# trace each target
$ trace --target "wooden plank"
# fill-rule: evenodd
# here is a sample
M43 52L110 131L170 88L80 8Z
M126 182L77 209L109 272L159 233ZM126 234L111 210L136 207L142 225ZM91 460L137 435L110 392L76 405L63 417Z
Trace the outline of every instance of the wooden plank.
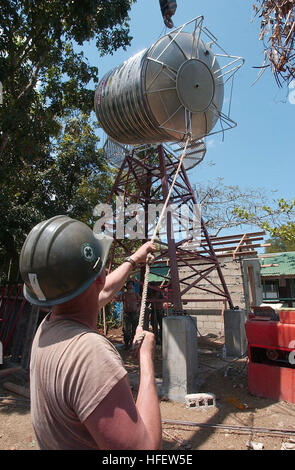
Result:
M239 238L240 239L244 234L238 234L236 235L235 235L219 237L210 236L210 240L212 241L221 240L226 240ZM258 232L246 233L246 235L250 237L253 236L259 236L264 235L267 233L262 231L263 232Z
M251 251L239 252L238 251L237 256L243 256L252 254L257 255L257 251L253 250L255 251ZM217 256L218 258L223 257L232 257L232 253L225 253L223 254L218 254Z
M229 251L231 250L232 252L228 254L232 255L234 251L235 251L237 247L235 246L230 246L232 247L214 248L215 253L216 252ZM260 248L263 246L260 244L244 244L246 245L241 245L240 249L249 248ZM198 251L198 254L204 253L206 251Z
M0 371L0 377L3 377L10 374L13 374L22 370L22 368L20 367L11 367L13 368L9 368L1 370Z
M208 247L208 250L203 249L200 252L197 248L195 251L189 250L186 251L182 250L182 256L183 260L184 258L188 260L194 258L187 258L186 256L198 255L211 254ZM235 246L232 246L228 247L223 247L217 248L213 247L215 253L221 252L224 251L229 251L228 255L232 255L234 251L235 251L237 247ZM272 245L270 244L262 244L256 243L258 244L253 244L249 243L251 244L246 244L241 246L241 249L256 248L268 247ZM201 248L205 248L203 247L201 246Z
M6 382L2 385L3 387L3 388L19 395L23 396L27 398L30 398L30 391L28 388L18 385L15 384L11 382Z
M230 244L232 244L236 241L234 240L222 240L218 241L213 241L212 244L214 246ZM255 237L253 238L248 238L250 242L257 241L263 241L264 239L264 237ZM200 245L201 247L203 246L207 246L207 244L206 243ZM238 239L237 242L239 241ZM205 242L205 240L203 241Z
M248 273L248 277L250 286L250 306L252 309L255 305L255 290L254 279L254 275L253 266L249 265L248 265L247 269Z
M196 298L186 299L182 299L182 302L186 303L193 302L223 302L224 298L220 297L221 298L212 298L214 299L208 298Z
M267 264L265 265L261 265L261 268L276 267L280 266L277 264Z
M235 249L233 253L233 259L235 259L237 253L246 239L247 239L247 234L244 234L239 243ZM245 249L246 245L245 243L244 247Z

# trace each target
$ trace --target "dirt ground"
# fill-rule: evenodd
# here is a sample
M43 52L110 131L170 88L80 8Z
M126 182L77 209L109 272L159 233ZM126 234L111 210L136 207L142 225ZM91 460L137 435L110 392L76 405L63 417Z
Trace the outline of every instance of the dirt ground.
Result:
M199 338L198 359L200 382L200 392L208 392L216 394L216 407L204 409L196 408L186 408L185 404L169 401L163 395L160 402L162 419L202 424L206 424L205 427L163 423L163 450L248 450L249 441L262 444L264 450L280 450L285 442L290 447L295 447L295 405L285 402L276 402L271 400L250 395L247 389L247 358L233 361L222 358L223 338L208 336ZM36 442L30 419L30 407L29 400L6 390L2 385L6 382L13 382L20 385L28 386L28 376L21 372L0 378L0 450L37 450L38 446ZM122 342L122 333L120 329L108 331L108 337L115 345L122 356L129 374L130 383L135 397L138 389L138 367L136 362L129 353L124 350ZM211 425L224 425L245 426L253 428L258 428L276 429L281 431L290 430L294 431L294 438L287 435L274 435L270 433L258 433L240 430L216 429ZM161 347L157 346L155 354L155 368L156 382L160 391L162 367Z

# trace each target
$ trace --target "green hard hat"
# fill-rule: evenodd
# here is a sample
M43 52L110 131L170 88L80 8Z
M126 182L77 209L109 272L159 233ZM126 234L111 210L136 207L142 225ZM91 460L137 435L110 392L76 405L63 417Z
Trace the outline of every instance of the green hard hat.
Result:
M37 224L28 235L22 248L20 258L20 272L24 282L24 296L32 304L47 307L63 303L76 297L86 290L99 275L104 267L113 238L109 237L99 237L84 223L66 216L60 215Z

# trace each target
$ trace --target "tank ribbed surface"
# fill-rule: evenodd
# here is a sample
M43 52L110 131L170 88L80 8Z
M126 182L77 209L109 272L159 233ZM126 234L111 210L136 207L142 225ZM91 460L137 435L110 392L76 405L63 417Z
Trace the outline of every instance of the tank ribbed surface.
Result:
M161 38L148 49L136 54L122 64L106 74L98 85L95 95L95 109L98 120L103 129L110 138L120 143L133 145L140 144L182 141L189 131L195 141L209 134L218 120L223 105L224 87L218 62L211 50L204 42L196 39L195 35L184 32L179 33L171 33Z

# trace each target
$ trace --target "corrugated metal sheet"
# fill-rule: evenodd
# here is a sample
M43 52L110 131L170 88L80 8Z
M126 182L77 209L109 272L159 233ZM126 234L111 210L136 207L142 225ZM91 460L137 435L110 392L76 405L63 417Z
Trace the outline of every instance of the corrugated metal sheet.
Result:
M149 277L149 283L152 282L160 282L166 281L166 278L170 278L169 267L167 267L151 266ZM138 280L140 276L138 273L136 277Z
M264 259L260 259L261 266L268 265L265 268L261 267L261 277L272 276L276 277L283 276L295 276L295 251L292 252L277 253L269 255L263 255ZM270 265L279 265L277 266L268 266Z

